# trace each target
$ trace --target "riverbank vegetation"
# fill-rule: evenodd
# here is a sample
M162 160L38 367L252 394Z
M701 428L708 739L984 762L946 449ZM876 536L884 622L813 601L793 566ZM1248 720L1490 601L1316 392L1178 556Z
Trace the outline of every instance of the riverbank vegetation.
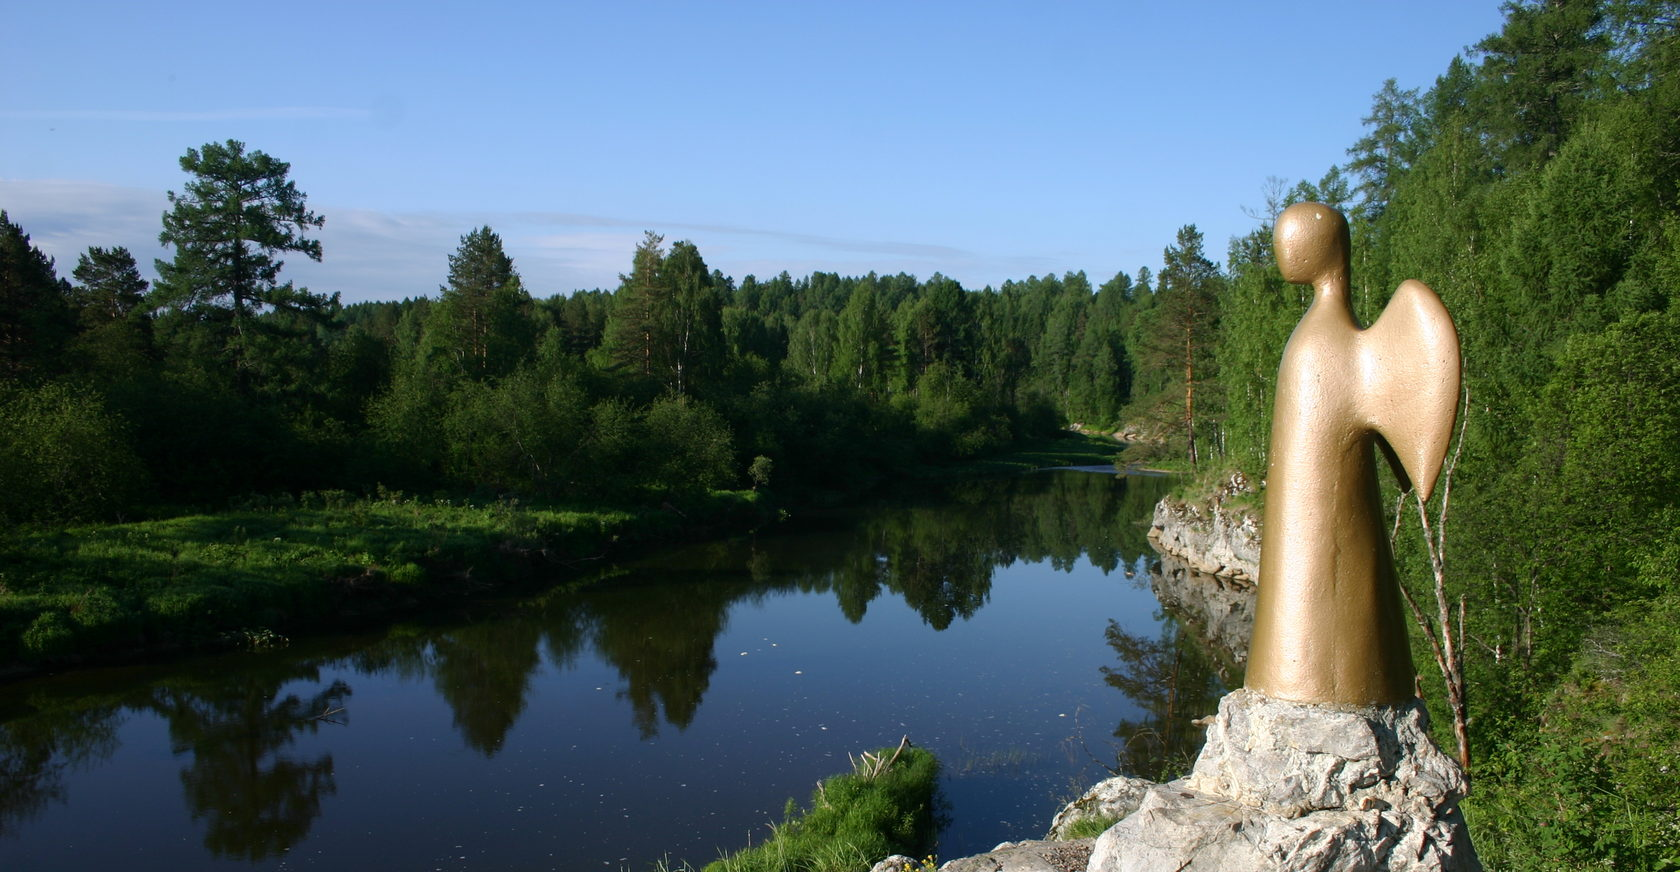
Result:
M556 578L632 546L690 536L707 528L741 529L762 519L757 493L720 491L657 507L611 509L522 503L511 498L488 503L412 497L388 492L365 498L318 492L253 501L226 511L120 524L84 525L12 534L0 549L7 591L0 605L0 661L17 667L36 662L97 662L136 652L224 644L351 624L368 616L412 609Z
M897 748L884 748L853 759L854 771L820 781L807 809L800 809L790 797L782 821L771 825L768 839L707 864L701 872L856 872L891 854L919 855L932 846L935 829L934 795L937 783L938 765L932 754L905 741Z
M246 497L221 511L111 524L77 524L17 531L0 543L0 569L7 587L0 607L0 661L18 672L30 664L100 662L144 651L231 644L347 625L373 616L443 604L466 597L577 576L645 548L704 535L748 530L773 521L778 512L762 491L720 490L671 495L664 501L609 505L548 500L422 498L380 488L367 497L336 491ZM913 470L917 480L1015 472L1056 466L1105 464L1119 447L1103 438L1065 435L1021 442L1015 449L968 464Z
M190 180L165 217L161 239L176 250L151 287L125 248L89 248L66 281L20 227L0 214L0 279L0 518L11 530L0 544L0 647L22 662L89 652L87 644L193 641L154 634L167 626L230 630L282 614L295 626L331 595L219 594L178 622L153 620L154 600L175 602L179 561L95 547L103 562L86 572L53 572L86 541L139 541L155 535L135 520L208 537L187 550L224 589L251 582L244 529L273 525L240 514L254 504L281 515L307 493L377 514L388 492L415 494L414 505L490 508L510 502L547 512L603 514L596 522L634 539L648 530L712 526L694 507L732 504L718 495L740 489L790 502L825 502L936 467L1041 443L1087 400L1112 410L1122 373L1118 325L1079 334L1093 357L1080 364L1088 390L1076 400L1067 393L1071 348L1040 354L1040 322L1060 299L1080 309L1095 293L1080 274L973 295L946 278L813 276L734 280L708 269L695 246L647 234L618 289L533 299L490 227L465 233L435 297L351 306L280 280L281 255L323 256L308 232L321 225L281 161L232 141L190 149L180 163ZM457 550L431 563L404 550L268 560L268 573L312 578L326 591L342 578L387 579L393 570L448 590L461 566L502 564L499 550L580 555L510 527L498 538L463 528L486 552L477 558ZM317 541L358 539L338 515L296 519ZM456 523L442 510L406 535Z

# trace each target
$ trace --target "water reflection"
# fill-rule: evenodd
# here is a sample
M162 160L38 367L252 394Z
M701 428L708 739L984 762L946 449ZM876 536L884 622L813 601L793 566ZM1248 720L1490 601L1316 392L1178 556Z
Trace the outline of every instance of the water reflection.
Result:
M1164 609L1187 627L1200 642L1202 648L1214 656L1215 666L1227 684L1233 686L1241 683L1254 619L1257 588L1253 582L1208 574L1191 569L1181 561L1169 555L1163 555L1151 568L1150 587Z
M730 585L682 584L660 589L654 597L641 585L625 584L582 597L568 598L547 610L568 626L586 625L591 628L590 641L598 654L615 667L627 687L620 695L629 701L637 729L644 740L657 734L660 713L666 722L680 729L689 726L698 710L717 664L713 648L716 637L723 629L729 604L754 586L738 582ZM716 576L714 571L703 572L707 578Z
M1165 621L1154 638L1128 632L1111 619L1104 637L1122 665L1100 669L1108 685L1121 691L1141 708L1146 717L1122 720L1112 733L1117 740L1117 770L1155 781L1167 781L1186 773L1203 743L1203 729L1191 721L1214 712L1226 688L1213 661L1176 620Z
M205 822L204 846L215 856L253 860L279 855L304 835L321 812L321 799L336 792L332 755L292 755L284 752L301 733L313 733L324 725L348 723L344 705L352 690L341 680L307 690L307 697L282 687L298 678L315 684L320 678L312 668L279 669L158 687L148 706L167 719L174 754L191 754L191 762L179 775L191 819Z
M151 716L167 726L170 752L188 760L179 773L180 794L209 854L248 862L276 858L303 841L340 785L332 753L304 738L349 722L347 708L356 676L376 676L429 685L446 707L459 743L483 760L503 756L538 692L537 675L547 666L557 673L598 661L615 673L635 731L646 742L668 727L683 733L696 723L719 666L716 647L736 605L796 592L827 598L854 625L885 595L905 603L927 627L944 632L977 616L991 599L996 567L1044 563L1064 572L1084 558L1106 574L1149 553L1146 522L1163 483L1117 481L1110 475L1062 474L956 484L944 492L861 512L813 513L766 536L693 546L612 567L597 580L505 607L491 620L399 624L373 638L301 644L291 651L222 659L210 665L150 669L132 677L30 682L0 691L0 834L12 833L56 804L71 803L68 774L97 766L118 751L124 723ZM1150 776L1195 751L1201 735L1188 719L1209 712L1222 687L1210 662L1172 620L1146 635L1110 620L1105 638L1119 664L1101 667L1103 678L1145 713L1116 727L1124 768Z
M305 834L321 812L321 799L336 792L331 754L301 755L286 752L298 735L313 733L324 725L348 723L344 705L351 691L341 680L321 686L317 669L309 664L277 664L271 660L238 673L185 674L152 685L81 696L42 695L19 706L31 711L0 723L0 835L15 834L22 824L54 804L70 800L65 784L69 774L85 770L117 753L120 728L136 714L151 714L167 724L171 754L190 759L178 776L190 819L204 822L203 846L215 856L252 860L276 856Z
M62 802L68 797L64 782L66 774L109 757L118 748L117 729L121 721L118 709L112 707L72 708L33 713L0 723L0 838L15 833L19 825L44 810L51 803Z

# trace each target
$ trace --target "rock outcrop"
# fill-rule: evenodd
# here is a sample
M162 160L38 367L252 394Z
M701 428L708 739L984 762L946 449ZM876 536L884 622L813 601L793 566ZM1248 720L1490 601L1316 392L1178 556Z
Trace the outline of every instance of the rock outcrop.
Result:
M1008 842L999 845L990 852L949 861L939 867L940 872L1085 872L1095 839L1088 838L1068 841L1030 841ZM911 858L895 855L876 864L870 872L913 872L918 868Z
M1161 500L1155 507L1149 538L1158 552L1175 557L1195 571L1258 582L1261 524L1257 514L1247 509L1230 505L1231 498L1252 491L1249 481L1239 473L1234 475L1206 500L1189 502L1169 498Z
M1085 794L1069 803L1055 815L1046 840L1068 840L1074 825L1086 820L1097 819L1115 822L1134 812L1155 783L1142 778L1119 776L1103 780L1090 788Z
M1433 872L1480 869L1458 806L1467 787L1461 770L1427 736L1427 713L1419 700L1400 706L1349 708L1278 701L1248 690L1237 690L1223 700L1191 776L1149 789L1138 810L1097 838L1088 872L1230 869L1329 872Z

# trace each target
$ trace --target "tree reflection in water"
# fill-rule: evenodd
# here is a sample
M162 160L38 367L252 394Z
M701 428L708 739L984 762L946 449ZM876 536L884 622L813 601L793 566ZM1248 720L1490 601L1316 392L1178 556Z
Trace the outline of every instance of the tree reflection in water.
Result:
M693 721L717 664L713 644L724 627L729 604L751 585L681 584L658 589L656 596L637 586L618 587L589 596L586 603L596 652L617 669L627 688L619 694L630 702L635 722L643 740L657 735L660 710L666 722L683 730Z
M117 729L122 721L115 706L51 708L0 723L0 839L13 832L18 825L40 813L50 803L64 801L67 797L63 778L69 772L110 756L118 748Z
M192 819L206 821L205 847L217 856L257 861L280 854L302 838L319 815L322 798L336 793L331 754L322 754L310 759L296 759L282 752L301 733L314 733L325 722L347 723L343 703L351 693L350 686L338 680L305 696L282 692L284 685L296 680L319 682L314 667L250 671L226 681L182 682L157 687L150 707L167 719L174 754L190 754L193 760L179 775Z
M1105 633L1106 640L1119 659L1121 667L1101 667L1106 683L1122 692L1147 713L1142 719L1120 721L1112 734L1120 741L1117 750L1117 770L1156 781L1166 781L1187 773L1202 745L1205 732L1191 720L1213 713L1226 689L1213 662L1191 634L1184 632L1177 620L1164 620L1158 639L1129 633L1111 618Z
M465 624L439 633L432 642L431 677L441 697L449 704L456 726L466 744L488 758L499 752L507 735L525 709L531 676L540 661L538 646L541 636L540 628L528 621Z

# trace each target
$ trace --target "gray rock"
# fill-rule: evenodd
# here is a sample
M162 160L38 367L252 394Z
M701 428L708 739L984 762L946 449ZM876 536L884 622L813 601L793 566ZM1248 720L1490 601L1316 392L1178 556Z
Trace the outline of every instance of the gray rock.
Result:
M1191 776L1149 789L1138 810L1103 834L1095 845L1088 872L1239 869L1326 872L1437 872L1481 869L1457 805L1467 788L1462 772L1427 736L1427 714L1419 700L1398 706L1359 708L1291 703L1240 689L1224 697Z
M1158 552L1178 558L1195 571L1258 582L1261 526L1259 518L1254 513L1226 505L1228 497L1251 490L1247 480L1235 476L1206 501L1188 502L1167 498L1156 504L1149 537Z
M1427 712L1418 699L1401 706L1359 708L1304 704L1277 700L1242 688L1226 696L1208 733L1207 742L1188 780L1193 787L1280 815L1292 816L1318 810L1347 808L1367 799L1379 800L1410 815L1430 817L1457 804L1467 792L1463 772L1429 739Z
M1046 840L1065 840L1069 838L1068 830L1077 823L1086 819L1103 818L1117 821L1133 813L1154 783L1144 779L1124 776L1119 776L1104 780L1093 786L1083 795L1064 806L1055 816Z
M1085 872L1095 839L1082 839L1070 841L1022 841L1001 844L988 853L949 861L940 867L940 872Z

